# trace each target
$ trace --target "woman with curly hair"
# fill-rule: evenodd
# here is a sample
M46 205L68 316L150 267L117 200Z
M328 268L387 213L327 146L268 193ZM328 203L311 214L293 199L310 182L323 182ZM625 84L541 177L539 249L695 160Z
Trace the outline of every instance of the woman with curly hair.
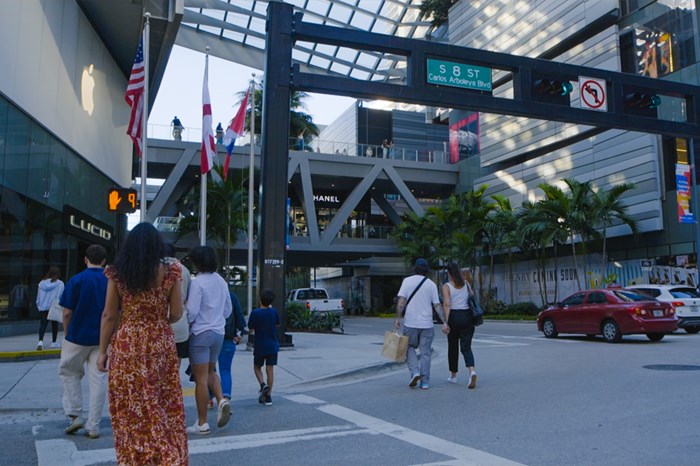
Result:
M98 370L109 371L109 405L114 435L117 463L133 465L188 465L188 451L183 399L179 371L179 363L171 325L181 317L183 312L180 281L180 268L175 264L166 264L164 260L164 244L158 231L150 223L140 223L129 234L114 264L105 270L108 280L106 300L101 325Z

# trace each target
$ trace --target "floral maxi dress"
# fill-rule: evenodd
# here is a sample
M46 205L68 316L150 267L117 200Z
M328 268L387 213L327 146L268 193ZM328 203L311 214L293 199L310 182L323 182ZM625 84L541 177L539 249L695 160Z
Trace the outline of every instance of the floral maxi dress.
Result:
M130 294L116 275L116 269L107 267L106 275L115 282L120 295L121 315L118 327L112 339L109 357L109 381L108 385L109 407L114 435L117 461L119 465L139 465L148 464L171 465L188 465L188 450L183 398L179 372L179 361L171 327L168 320L168 304L171 287L181 275L178 264L168 265L162 285L136 294Z

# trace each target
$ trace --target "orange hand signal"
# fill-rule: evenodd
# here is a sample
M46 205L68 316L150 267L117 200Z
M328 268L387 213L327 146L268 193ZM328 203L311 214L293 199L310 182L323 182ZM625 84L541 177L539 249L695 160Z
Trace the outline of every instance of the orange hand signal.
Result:
M120 203L122 199L119 195L119 191L114 190L110 192L109 197L109 202L110 210L116 210Z

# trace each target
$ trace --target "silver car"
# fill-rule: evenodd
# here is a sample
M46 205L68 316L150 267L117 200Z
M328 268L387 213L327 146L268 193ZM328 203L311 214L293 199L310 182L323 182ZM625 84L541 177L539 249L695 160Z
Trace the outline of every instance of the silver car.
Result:
M634 290L639 293L643 293L662 301L667 301L672 303L676 310L676 316L679 318L678 327L683 329L690 334L697 334L700 330L700 293L695 288L684 285L654 284L644 284L640 285L631 285L626 287L627 289Z

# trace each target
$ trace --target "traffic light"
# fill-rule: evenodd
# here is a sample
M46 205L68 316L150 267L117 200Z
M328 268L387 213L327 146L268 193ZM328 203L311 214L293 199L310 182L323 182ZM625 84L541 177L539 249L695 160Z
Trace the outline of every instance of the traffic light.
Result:
M625 107L626 113L656 118L657 116L657 109L661 103L661 99L658 95L641 92L633 92L625 95Z
M535 81L535 90L540 93L546 93L554 95L562 96L566 96L570 94L573 90L573 86L570 81L565 81L545 79L540 79Z
M532 95L532 99L536 101L560 105L566 106L570 106L570 95L573 90L573 86L571 82L565 79L555 78L542 78L540 79L536 79L533 83L533 88L535 92Z
M134 213L137 208L137 192L135 189L127 188L111 188L108 192L108 211L122 213Z

